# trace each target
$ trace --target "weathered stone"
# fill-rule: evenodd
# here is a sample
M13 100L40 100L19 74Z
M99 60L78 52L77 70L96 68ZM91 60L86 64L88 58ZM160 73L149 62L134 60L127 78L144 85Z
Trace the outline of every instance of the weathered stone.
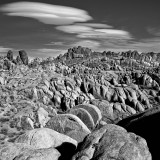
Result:
M15 142L18 143L22 143L30 146L35 148L36 149L47 148L54 147L54 148L59 146L66 142L70 143L76 146L77 146L77 142L73 139L67 136L57 132L51 129L47 128L38 128L40 129L36 129L29 131L28 131L24 134L18 137Z
M143 112L145 110L142 105L139 101L138 102L137 100L136 109L138 112Z
M26 117L22 117L21 120L21 126L23 130L30 130L34 129L34 122L30 119L32 118Z
M127 110L129 114L132 114L130 115L136 114L136 110L131 107L127 105L126 106L126 110Z
M0 156L1 160L23 160L42 160L58 160L61 155L58 151L57 149L53 148L46 148L36 149L33 147L19 143L9 143L5 145L2 145L0 148Z
M114 117L113 111L113 107L110 105L108 101L102 100L102 101L94 99L95 100L91 100L91 104L92 104L98 107L101 112L102 116L102 120L108 123L113 123Z
M133 132L141 136L146 140L150 151L154 160L159 160L160 158L159 152L159 148L157 146L160 142L160 137L159 139L160 131L158 128L157 130L157 125L156 125L160 120L160 107L158 106L157 106L140 113L133 115L122 120L117 123L116 124L121 126L128 130L126 131Z
M74 139L78 142L81 142L85 137L87 135L91 132L90 131L86 125L76 116L71 114L61 114L56 116L55 116L49 120L49 121L46 125L45 127L48 128L50 128L60 133L62 133L69 136Z
M22 61L24 65L28 65L28 57L27 53L23 50L20 50L19 53L20 58Z
M40 107L37 112L38 118L39 124L40 122L40 127L43 128L50 118L48 117L48 113L44 108Z
M7 53L7 56L8 60L12 61L13 59L13 53L10 49Z
M138 136L133 133L129 133L123 128L115 125L109 124L108 124L97 130L95 131L90 134L86 137L81 145L78 149L77 153L73 156L72 160L89 160L94 159L98 160L107 159L117 159L133 160L131 159L138 160L152 160L151 155L148 149L146 141L142 138Z
M92 117L95 125L97 125L102 118L102 116L101 112L97 106L90 104L83 104L85 103L75 106L75 108L82 108L88 111Z
M69 113L75 115L80 118L85 125L91 130L93 130L95 126L94 122L92 117L88 111L82 108L76 108L78 107L71 109Z

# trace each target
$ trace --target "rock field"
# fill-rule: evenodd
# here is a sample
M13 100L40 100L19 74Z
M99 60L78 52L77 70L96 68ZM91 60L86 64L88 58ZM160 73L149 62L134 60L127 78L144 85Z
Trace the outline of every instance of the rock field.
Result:
M160 132L157 125L160 121L160 77L159 79L160 68L159 64L160 60L160 55L152 52L139 54L137 51L130 51L118 53L110 52L94 52L90 49L79 46L78 47L70 48L66 53L55 58L50 57L45 59L38 58L30 59L24 50L19 51L19 54L16 58L11 50L4 56L0 56L0 160L98 160L159 160L160 158L157 146L160 144Z

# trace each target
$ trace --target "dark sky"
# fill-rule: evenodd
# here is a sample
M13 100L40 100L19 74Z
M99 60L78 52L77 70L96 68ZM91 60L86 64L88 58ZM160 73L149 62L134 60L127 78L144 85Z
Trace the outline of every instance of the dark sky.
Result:
M118 51L127 50L137 50L141 52L147 52L149 51L160 52L160 1L152 0L50 0L26 1L4 0L0 0L0 52L7 52L7 50L11 49L15 52L21 49L25 49L31 57L37 56L42 57L55 56L61 53L65 53L67 49L79 45L88 47L95 51L112 50Z

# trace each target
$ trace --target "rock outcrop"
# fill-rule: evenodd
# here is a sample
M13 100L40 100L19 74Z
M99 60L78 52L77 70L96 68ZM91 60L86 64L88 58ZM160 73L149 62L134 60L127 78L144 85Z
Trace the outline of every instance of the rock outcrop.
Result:
M77 144L77 142L71 138L65 135L59 133L53 130L47 128L43 128L41 129L35 129L31 131L29 131L22 135L17 138L14 143L7 143L3 145L0 146L0 156L2 160L22 160L20 159L27 160L29 159L34 160L57 160L65 157L66 159L70 159L76 148ZM67 155L63 150L65 145L67 152L68 150L68 154Z
M97 130L88 135L82 143L78 146L77 153L73 156L72 160L88 160L93 159L100 160L105 159L109 160L114 159L137 160L152 160L151 155L148 149L146 141L142 138L138 136L133 133L129 133L124 129L121 127L112 124L108 124Z
M160 142L160 137L159 139L160 132L157 125L156 125L160 120L160 107L158 106L153 108L138 114L133 115L122 120L116 123L118 125L123 127L129 132L133 132L141 136L146 140L151 153L152 153L152 155L153 159L158 160L160 157L158 151L159 150L155 144L159 144Z
M159 89L160 83L159 75L160 71L159 62L160 58L159 54L151 52L147 53L140 53L136 51L119 52L117 53L109 51L99 52L94 52L88 48L79 46L68 49L66 53L55 58L51 57L47 58L36 58L31 60L23 49L15 59L13 53L9 50L6 56L0 56L0 145L3 150L3 157L12 156L7 159L58 159L72 158L73 154L83 160L83 156L75 154L75 146L67 141L64 136L67 136L78 144L77 152L89 155L88 159L104 159L108 154L110 159L148 159L152 159L147 148L146 140L154 160L158 154L158 150L155 146L159 144L158 132L154 126L158 121L160 98L160 93ZM56 135L59 134L66 140L62 146L62 140ZM88 147L80 148L81 144L89 143ZM53 129L57 134L50 134ZM121 125L124 129L112 124ZM96 136L102 135L99 141ZM71 152L65 148L72 148ZM154 131L150 135L148 131ZM126 133L131 130L133 133ZM53 144L58 142L58 146ZM143 137L142 139L136 135ZM93 147L91 151L89 147ZM0 150L0 154L2 154L2 150ZM93 142L99 142L98 144ZM42 146L39 148L35 147Z
M19 53L20 58L22 61L24 65L28 65L28 57L27 53L23 50L20 50Z
M45 127L48 128L52 129L60 133L62 133L69 136L70 137L74 139L78 142L84 141L83 140L86 136L87 135L91 132L88 128L77 116L70 114L59 114L61 115L54 116L49 120Z
M13 61L13 53L10 49L7 53L7 56L8 60Z

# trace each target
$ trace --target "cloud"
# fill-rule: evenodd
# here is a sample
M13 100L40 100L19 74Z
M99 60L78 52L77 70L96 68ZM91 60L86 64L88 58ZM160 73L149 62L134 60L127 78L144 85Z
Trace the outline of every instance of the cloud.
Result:
M104 33L114 35L123 35L121 36L125 35L128 35L128 32L122 30L108 29L96 29L95 31Z
M133 42L131 45L136 49L138 49L143 52L150 52L151 51L156 52L160 52L160 38L156 37L158 38L143 39L141 41L137 42Z
M55 28L57 29L64 32L69 33L79 33L90 32L94 30L90 27L77 25L69 25L67 26L59 26Z
M48 45L59 46L64 46L65 45L64 42L51 42L47 44L44 45Z
M102 39L132 39L132 38L129 32L121 30L112 29L104 28L95 28L88 26L84 26L75 24L75 25L58 26L55 28L57 29L64 32L68 33L72 33L77 34L77 37L82 38Z
M159 28L151 27L147 27L147 32L152 35L155 36L160 36L160 29Z
M121 39L108 39L106 42L105 40L101 42L101 48L104 50L119 51L119 52L122 51L132 50L136 50L140 52L156 52L160 53L160 38L150 38L148 39L142 39L138 41L132 40L129 41L124 39L125 40Z
M111 26L106 24L96 23L76 23L76 25L86 26L90 27L101 28L114 28Z
M96 49L100 47L100 42L95 41L91 40L81 40L83 41L79 41L77 42L72 44L71 46L78 46L87 47L91 49Z
M41 58L46 57L55 57L59 55L59 54L63 54L67 51L62 49L57 49L45 48L41 48L39 49L33 49L28 52L30 52L32 57L43 57Z
M90 32L85 32L78 35L78 37L83 38L87 38L98 39L96 38L101 39L132 39L131 34L130 36L129 32L121 30L111 29L95 29Z
M2 53L6 52L6 53L10 50L12 50L12 48L6 48L2 46L0 46L0 53Z
M103 33L98 31L95 31L87 33L82 33L77 36L80 38L85 38L100 39L107 39L105 40L112 39L123 39L121 38L126 39L132 39L132 37L128 34L117 34L107 33Z
M6 15L13 16L17 16L33 18L43 23L48 24L60 25L71 24L77 22L85 22L92 19L92 17L88 15L88 14L86 11L79 9L71 7L62 6L58 5L53 5L44 3L34 2L17 2L13 3L10 3L5 5L0 8L0 10L6 13Z

